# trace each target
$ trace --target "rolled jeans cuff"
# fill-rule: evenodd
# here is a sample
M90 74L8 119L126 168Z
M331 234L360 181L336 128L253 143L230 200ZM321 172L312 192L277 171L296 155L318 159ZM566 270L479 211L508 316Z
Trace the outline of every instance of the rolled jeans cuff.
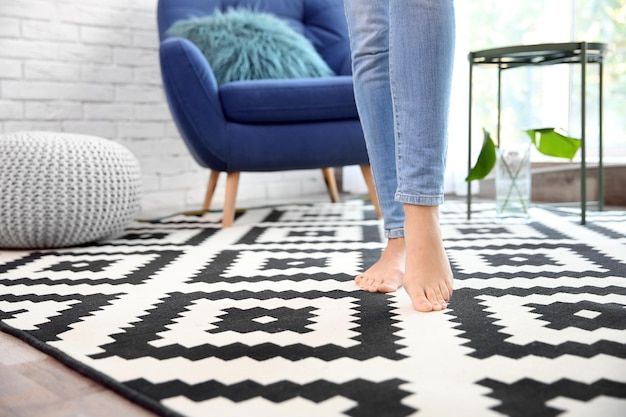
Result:
M435 206L443 204L444 200L444 195L432 196L419 196L396 193L394 199L398 202L405 204L421 205L428 206Z
M396 238L403 238L404 236L404 229L402 228L395 228L393 229L385 229L384 234L385 232L385 236L387 239Z

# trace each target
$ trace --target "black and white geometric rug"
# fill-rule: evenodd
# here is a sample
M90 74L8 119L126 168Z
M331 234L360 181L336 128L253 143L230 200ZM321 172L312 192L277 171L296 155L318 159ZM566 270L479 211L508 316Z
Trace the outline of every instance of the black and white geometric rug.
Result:
M371 206L356 200L340 204L295 205L249 210L238 216L234 227L220 230L218 213L179 215L153 222L137 222L118 240L76 248L30 252L0 251L0 327L163 416L361 416L626 416L626 212L589 213L587 226L578 224L579 217L535 208L530 225L494 225L490 205L473 207L481 210L466 222L464 204L450 201L442 206L443 233L456 278L454 295L447 311L423 314L413 311L406 293L372 294L361 291L353 284L353 276L376 261L383 246L379 223Z

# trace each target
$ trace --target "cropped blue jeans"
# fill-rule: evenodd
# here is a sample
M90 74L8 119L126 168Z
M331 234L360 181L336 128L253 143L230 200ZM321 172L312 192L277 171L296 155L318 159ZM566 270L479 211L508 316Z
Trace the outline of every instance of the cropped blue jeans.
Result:
M363 129L384 224L386 238L404 237L404 203L433 206L443 203L443 186L446 161L448 116L453 65L455 28L453 0L344 0L350 36L355 97Z

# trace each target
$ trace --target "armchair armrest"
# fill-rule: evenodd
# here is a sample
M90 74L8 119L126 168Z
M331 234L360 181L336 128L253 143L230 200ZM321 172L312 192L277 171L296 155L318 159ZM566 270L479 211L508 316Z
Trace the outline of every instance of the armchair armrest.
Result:
M201 165L216 170L223 171L226 167L224 156L227 148L222 138L226 136L223 132L226 128L226 122L219 97L217 81L209 64L196 46L187 39L173 37L164 40L160 46L160 60L163 83L165 92L170 109L179 130L196 161Z

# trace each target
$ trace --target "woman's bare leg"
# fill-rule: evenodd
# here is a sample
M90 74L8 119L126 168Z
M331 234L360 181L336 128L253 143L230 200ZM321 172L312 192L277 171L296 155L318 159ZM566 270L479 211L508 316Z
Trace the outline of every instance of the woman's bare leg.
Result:
M378 261L363 273L359 275L355 278L355 283L361 288L370 292L382 292L384 293L396 291L402 285L405 265L405 245L404 238L392 238L388 240L387 245Z
M453 275L447 255L445 251L439 225L439 213L438 206L424 206L405 204L405 223L406 265L403 281L404 286L412 301L414 309L423 312L442 310L446 308L453 291Z

